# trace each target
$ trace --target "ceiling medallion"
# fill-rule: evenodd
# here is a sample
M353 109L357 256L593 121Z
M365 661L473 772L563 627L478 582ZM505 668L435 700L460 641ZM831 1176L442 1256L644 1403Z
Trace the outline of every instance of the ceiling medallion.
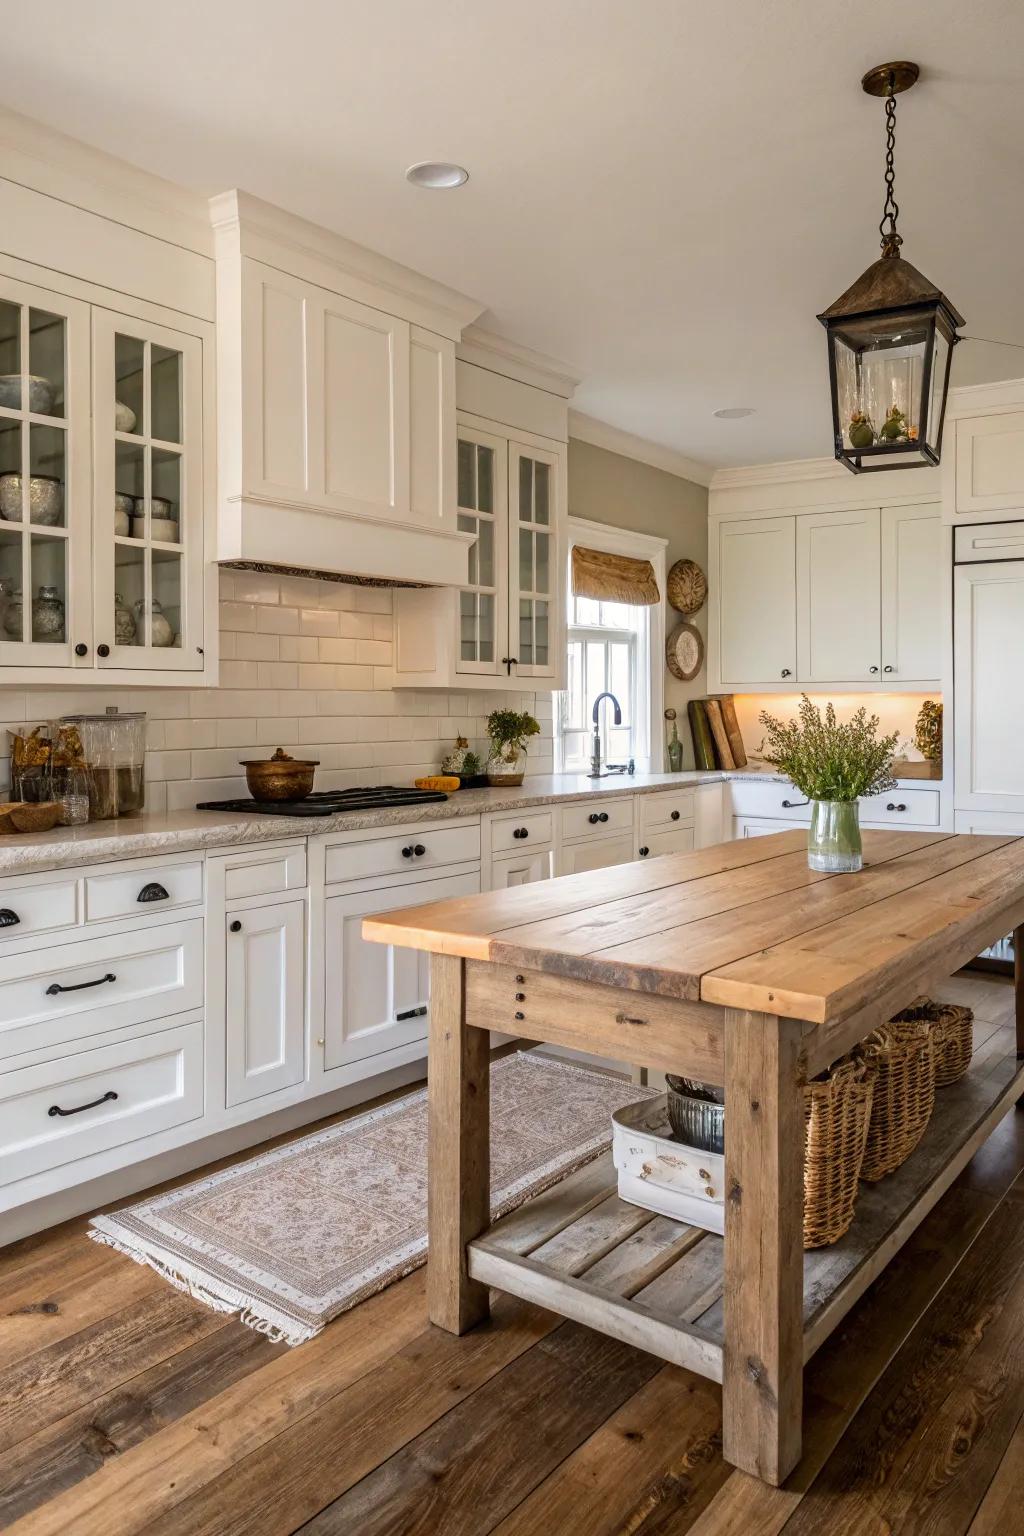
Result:
M818 319L826 327L835 456L854 472L939 464L951 358L964 319L940 290L900 255L902 238L897 231L898 205L893 194L896 96L914 85L920 74L917 64L903 61L876 66L861 79L864 92L885 99L886 135L885 201L880 226L882 255Z

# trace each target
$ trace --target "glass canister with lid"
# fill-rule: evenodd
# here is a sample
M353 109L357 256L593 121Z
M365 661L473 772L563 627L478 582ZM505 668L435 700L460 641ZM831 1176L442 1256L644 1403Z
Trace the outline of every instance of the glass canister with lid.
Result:
M143 810L145 795L144 772L145 732L146 712L121 713L115 708L108 708L104 714L66 716L63 723L76 725L80 733L89 782L89 820L100 820L137 815Z

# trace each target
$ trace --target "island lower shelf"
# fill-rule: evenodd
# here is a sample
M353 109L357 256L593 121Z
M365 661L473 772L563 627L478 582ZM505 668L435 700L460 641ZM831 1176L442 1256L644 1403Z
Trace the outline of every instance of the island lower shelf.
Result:
M723 1238L625 1203L616 1195L616 1175L609 1153L499 1221L468 1246L469 1276L538 1304L721 1382L723 1350ZM1014 1029L978 1023L972 1067L962 1081L937 1091L935 1108L927 1131L912 1155L897 1171L875 1185L861 1184L854 1224L839 1243L804 1253L803 1358L809 1359L904 1243L1024 1091L1024 1061L1017 1059Z

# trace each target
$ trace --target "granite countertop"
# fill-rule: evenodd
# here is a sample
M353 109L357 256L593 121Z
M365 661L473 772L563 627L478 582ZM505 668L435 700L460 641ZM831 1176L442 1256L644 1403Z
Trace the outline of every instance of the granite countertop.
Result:
M278 840L295 840L326 833L412 825L543 805L643 793L728 781L786 781L783 775L754 762L743 770L624 775L615 773L594 781L583 775L534 775L521 788L460 790L443 802L356 811L321 817L295 817L209 811L183 811L92 823L79 827L61 827L45 833L0 835L0 877L166 853L176 853ZM924 781L908 781L924 788ZM926 787L939 788L933 780Z

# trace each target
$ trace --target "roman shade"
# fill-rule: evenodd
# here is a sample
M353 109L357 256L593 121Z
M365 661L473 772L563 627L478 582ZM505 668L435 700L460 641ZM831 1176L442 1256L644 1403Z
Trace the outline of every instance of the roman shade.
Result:
M651 561L596 550L575 544L572 549L571 573L573 595L594 599L643 606L657 605L661 596Z

